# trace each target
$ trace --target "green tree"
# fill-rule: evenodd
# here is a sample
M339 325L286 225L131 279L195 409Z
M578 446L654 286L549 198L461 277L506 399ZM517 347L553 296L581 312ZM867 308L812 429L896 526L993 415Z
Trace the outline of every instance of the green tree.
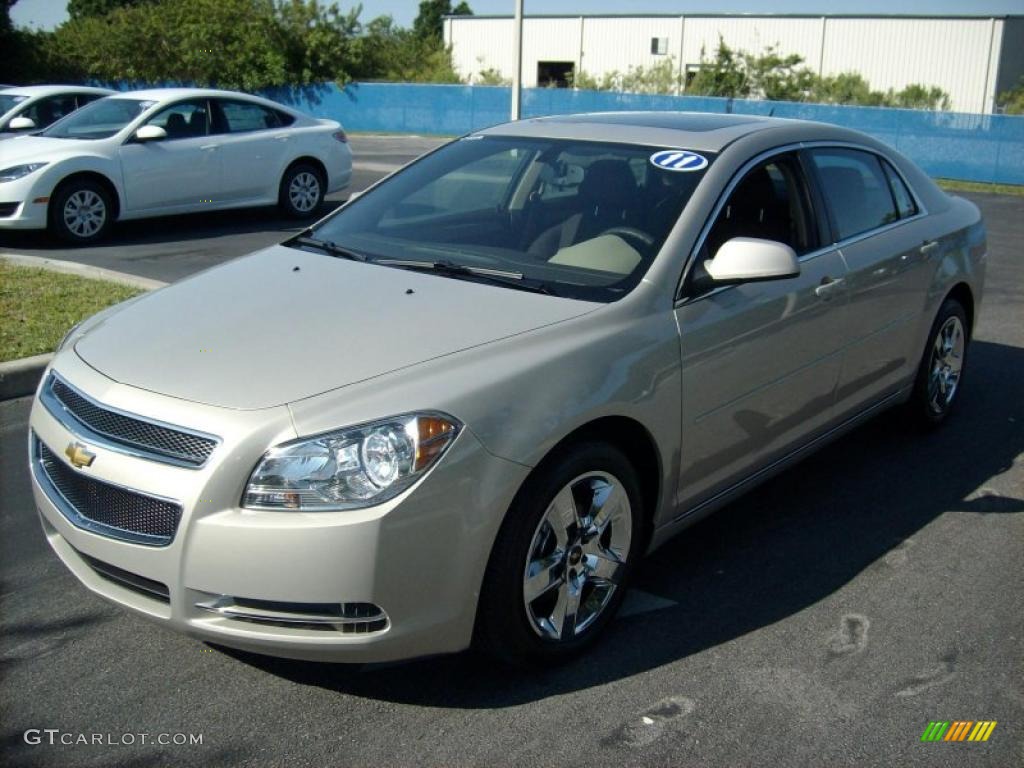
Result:
M119 8L129 7L145 3L153 2L157 0L68 0L67 9L70 19L76 19L103 16Z
M686 95L697 95L736 98L745 98L751 95L752 86L747 74L744 54L735 51L725 44L724 39L720 37L719 42L714 58L706 60L706 51L702 48L700 56L700 68L686 87Z
M910 84L901 90L894 92L890 91L887 95L886 101L888 105L903 108L929 110L950 110L950 100L948 94L942 89L937 86L927 86L920 84Z
M450 0L423 0L419 4L418 14L413 23L413 32L421 39L431 38L439 41L443 39L443 17L447 15L472 15L472 11L467 2L461 2L453 9Z
M413 30L397 27L390 16L381 16L365 25L364 34L354 41L352 61L353 76L360 79L408 82L458 83L462 80L453 68L450 48L444 46L439 38L421 37Z
M1006 114L1016 115L1020 115L1024 114L1024 77L1022 77L1014 88L999 94L998 99L998 104Z

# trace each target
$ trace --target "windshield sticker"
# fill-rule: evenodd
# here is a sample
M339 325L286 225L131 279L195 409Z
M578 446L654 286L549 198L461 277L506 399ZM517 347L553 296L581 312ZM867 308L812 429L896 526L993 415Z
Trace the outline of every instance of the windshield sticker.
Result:
M682 150L664 150L655 153L649 158L651 163L657 167L665 170L681 172L690 172L702 170L708 166L708 160L703 156L693 152Z

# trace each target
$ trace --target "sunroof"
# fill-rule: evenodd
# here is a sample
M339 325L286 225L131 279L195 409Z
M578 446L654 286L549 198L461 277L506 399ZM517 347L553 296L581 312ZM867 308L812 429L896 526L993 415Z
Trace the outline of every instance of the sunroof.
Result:
M662 128L694 132L703 132L716 130L763 120L756 116L670 112L621 112L559 116L552 119L563 122L590 123L639 126L654 128Z

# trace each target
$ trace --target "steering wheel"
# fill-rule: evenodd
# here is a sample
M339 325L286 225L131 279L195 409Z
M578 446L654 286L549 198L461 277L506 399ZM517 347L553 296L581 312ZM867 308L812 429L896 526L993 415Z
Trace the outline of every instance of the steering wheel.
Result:
M632 240L639 243L645 251L653 246L655 241L651 235L637 228L625 226L616 226L603 231L597 236L611 235L615 235L628 240Z

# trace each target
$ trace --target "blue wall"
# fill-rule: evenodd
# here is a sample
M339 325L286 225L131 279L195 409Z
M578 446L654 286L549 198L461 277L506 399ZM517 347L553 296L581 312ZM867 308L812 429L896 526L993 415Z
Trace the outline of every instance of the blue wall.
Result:
M591 111L639 110L675 110L766 115L824 121L856 129L874 136L906 154L934 177L1024 185L1024 116L981 115L865 107L631 94L561 89L526 89L523 93L523 115L527 117ZM266 96L313 114L338 120L350 131L362 131L457 135L509 120L510 89L506 87L357 83L341 88L331 85L269 91Z

